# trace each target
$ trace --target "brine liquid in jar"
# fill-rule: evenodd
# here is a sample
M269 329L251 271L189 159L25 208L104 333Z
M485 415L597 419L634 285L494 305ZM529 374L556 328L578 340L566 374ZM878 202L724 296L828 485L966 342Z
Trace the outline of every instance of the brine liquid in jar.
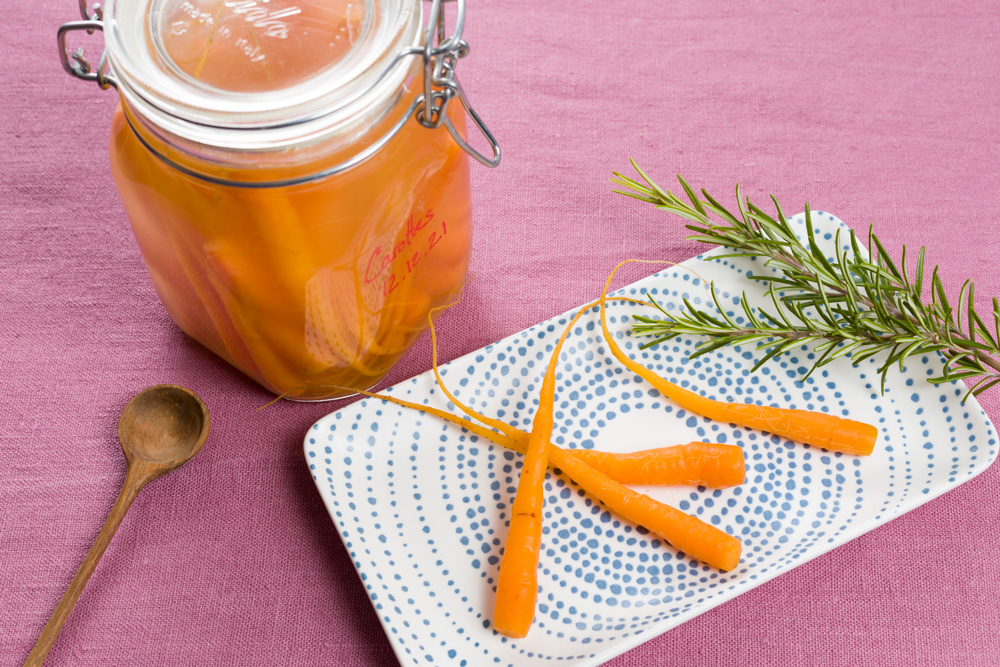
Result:
M416 121L413 104L422 87L423 60L403 59L385 76L377 77L400 49L420 43L423 34L418 1L156 0L135 7L115 6L119 25L133 25L132 33L109 40L111 54L121 49L121 102L113 120L110 147L112 172L152 280L168 313L183 330L274 393L308 401L337 397L378 383L426 328L428 311L452 298L465 280L472 246L468 155L445 128L430 129ZM447 117L459 135L465 132L465 112L457 102L447 107ZM143 56L144 76L129 78L132 52Z

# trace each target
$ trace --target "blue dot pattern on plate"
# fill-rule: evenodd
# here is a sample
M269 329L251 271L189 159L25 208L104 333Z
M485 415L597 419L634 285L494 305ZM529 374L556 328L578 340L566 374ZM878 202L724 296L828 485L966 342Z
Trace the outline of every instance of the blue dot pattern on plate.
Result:
M884 397L878 393L877 357L854 367L844 358L799 383L814 355L807 347L750 373L756 353L731 347L688 361L697 339L681 337L644 351L628 333L630 316L642 307L620 302L609 306L609 325L619 345L634 358L679 385L717 399L823 411L878 425L880 439L873 457L861 458L826 452L757 431L709 421L678 408L610 357L594 312L584 316L565 345L559 364L553 441L560 446L625 451L699 440L738 444L745 451L747 483L734 489L636 488L741 538L744 554L737 570L725 574L688 558L643 529L611 514L560 474L550 473L545 488L544 527L536 618L528 638L514 641L494 633L490 623L497 570L521 463L519 457L440 419L368 398L323 418L307 432L306 462L401 663L416 665L596 665L919 505L982 472L998 454L993 426L974 399L962 406L963 384L933 386L925 380L942 365L937 356L909 360L905 373L891 375ZM553 346L570 317L564 314L444 366L444 378L456 395L477 409L528 431L537 403L538 385ZM751 303L762 303L763 287L744 276L770 270L749 259L713 259L714 251L667 270L618 292L641 299L648 291L669 309L677 309L685 297L698 307L709 299L705 279L714 282L731 317L741 320L740 294L745 291ZM427 373L388 390L392 395L456 412ZM819 237L831 250L840 222L826 212L813 215Z

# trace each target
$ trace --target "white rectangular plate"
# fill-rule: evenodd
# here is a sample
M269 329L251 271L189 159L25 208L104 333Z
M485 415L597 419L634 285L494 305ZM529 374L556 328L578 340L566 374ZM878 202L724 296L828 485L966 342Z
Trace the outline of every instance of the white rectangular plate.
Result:
M854 367L843 358L799 383L815 354L802 348L749 374L758 352L728 348L688 361L697 339L682 337L643 351L627 331L638 305L611 303L608 323L625 352L670 380L717 399L824 411L877 425L880 439L871 458L833 454L749 429L712 422L679 409L609 356L594 310L585 315L563 348L557 381L555 444L623 452L699 440L740 444L745 453L749 478L743 486L724 490L697 488L637 488L740 537L744 546L741 565L728 574L700 564L603 509L562 475L548 474L537 614L528 638L512 641L491 630L495 579L521 458L439 419L377 400L362 400L315 423L305 438L306 462L397 655L403 665L460 666L597 665L922 504L982 472L998 454L993 424L972 398L963 405L964 384L933 386L925 379L942 366L939 356L910 359L904 373L891 373L885 394L880 396L877 358ZM541 377L554 344L572 314L568 312L443 366L450 389L475 408L529 431ZM740 319L739 294L759 304L764 287L746 279L746 273L767 271L759 261L715 258L716 250L683 263L692 271L675 266L618 292L642 299L647 291L668 308L677 308L685 297L697 306L707 304L706 280L713 281L732 317ZM398 397L460 413L441 395L430 371L386 390ZM829 213L814 214L817 236L830 246L841 223Z

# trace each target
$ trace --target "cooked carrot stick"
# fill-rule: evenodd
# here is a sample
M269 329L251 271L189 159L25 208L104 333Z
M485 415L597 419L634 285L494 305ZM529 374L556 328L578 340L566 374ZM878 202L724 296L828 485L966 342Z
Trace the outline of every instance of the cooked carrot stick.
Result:
M555 345L543 380L513 504L506 543L498 575L493 626L499 633L516 638L525 637L533 621L537 591L537 571L541 542L544 481L548 463L548 453L554 422L553 416L556 369L563 344L573 328L585 311L581 308L569 322Z
M644 494L640 494L622 485L589 466L566 450L550 446L549 457L553 465L561 469L575 482L602 502L610 510L627 519L648 529L679 550L696 559L724 571L732 570L739 564L741 550L741 544L739 539Z
M588 465L622 484L644 485L670 484L724 488L742 484L745 479L745 463L742 449L734 445L698 442L692 442L687 444L629 453L612 453L594 450L569 450L573 455Z
M628 357L617 344L607 326L605 302L612 281L618 270L627 263L665 263L640 260L624 260L615 267L605 284L600 301L600 322L604 337L613 355L629 369L646 380L664 395L685 409L710 419L758 429L829 450L858 455L871 455L878 433L877 428L871 425L823 413L749 404L741 404L713 400L679 387Z

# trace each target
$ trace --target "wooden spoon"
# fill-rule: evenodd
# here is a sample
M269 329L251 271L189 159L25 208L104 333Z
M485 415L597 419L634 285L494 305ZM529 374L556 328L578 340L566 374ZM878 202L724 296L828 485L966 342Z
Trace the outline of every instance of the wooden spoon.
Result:
M28 666L42 665L73 607L133 501L145 485L183 465L201 450L208 436L210 423L208 410L200 398L188 389L174 385L157 385L144 390L132 398L121 413L118 424L118 435L127 463L127 473L121 490L103 526L24 664Z

